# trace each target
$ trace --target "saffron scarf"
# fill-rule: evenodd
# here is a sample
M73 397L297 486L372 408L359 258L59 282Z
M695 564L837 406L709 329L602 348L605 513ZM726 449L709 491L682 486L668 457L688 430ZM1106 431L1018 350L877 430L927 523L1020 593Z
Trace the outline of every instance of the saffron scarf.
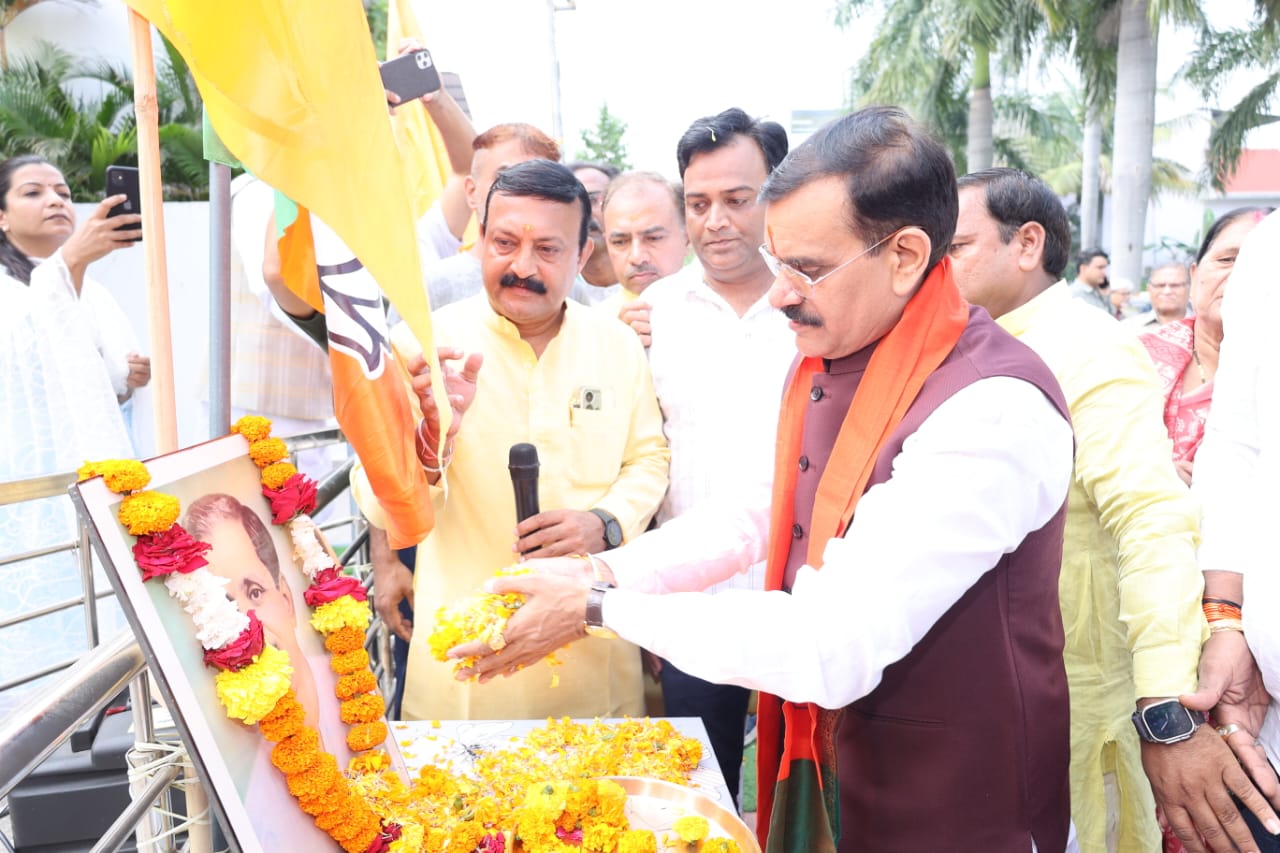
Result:
M951 353L967 324L969 310L954 282L949 258L942 258L909 301L899 322L879 341L846 414L817 489L806 563L818 570L827 541L844 534L885 443L903 419L927 379ZM761 694L758 715L758 791L761 820L758 831L763 850L832 852L840 832L833 735L840 713ZM767 590L781 590L790 551L799 455L813 376L824 369L820 358L804 358L795 370L784 392L777 439L768 558L765 583Z

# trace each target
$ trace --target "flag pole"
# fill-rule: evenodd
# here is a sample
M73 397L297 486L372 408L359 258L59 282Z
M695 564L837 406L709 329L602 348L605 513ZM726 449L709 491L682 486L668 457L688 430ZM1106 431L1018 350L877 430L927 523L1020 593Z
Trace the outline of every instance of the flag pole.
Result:
M143 228L144 267L146 280L150 346L152 359L152 392L156 449L159 454L178 450L174 378L167 278L166 273L158 126L158 105L155 71L149 22L131 9L128 14L133 64L135 105Z
M137 132L145 279L147 284L148 325L152 360L152 392L156 451L161 454L176 451L178 447L172 341L167 276L158 126L158 100L150 23L131 8L128 13L133 70L135 115ZM189 762L183 775L186 812L191 825L187 826L189 849L195 853L208 853L212 848L208 797ZM154 849L155 828L149 818L138 822L136 831L139 850Z

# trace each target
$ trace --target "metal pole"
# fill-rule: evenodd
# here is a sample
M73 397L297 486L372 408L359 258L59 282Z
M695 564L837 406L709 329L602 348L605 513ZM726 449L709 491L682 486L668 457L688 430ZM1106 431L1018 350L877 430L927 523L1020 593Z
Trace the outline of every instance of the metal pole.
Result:
M230 305L231 243L230 220L231 210L230 167L211 161L209 165L210 195L210 383L209 437L218 437L228 433L231 413L230 390L230 342L231 336Z
M0 721L0 798L7 796L11 789L41 763L89 716L107 704L145 664L141 650L130 631L125 630L114 638L85 655L50 689L33 696Z
M78 556L80 564L84 599L84 611L88 648L92 649L98 645L99 636L98 617L92 556L87 526L81 519L78 523L79 537L79 545Z
M135 745L148 744L154 742L154 723L151 711L152 698L147 674L145 670L129 683L130 700L135 736ZM136 830L137 849L141 852L154 850L154 838L161 833L157 817L154 813L149 813L147 819L137 821ZM143 765L155 759L155 752L136 749L130 755L131 766L136 762ZM130 787L131 800L139 800L147 786L140 777Z
M563 133L561 107L560 71L559 67L555 19L557 9L556 0L548 0L548 25L552 95L552 118L551 137L559 143L563 144Z
M115 853L133 831L136 824L140 830L144 813L149 810L159 796L176 777L183 767L178 764L172 764L156 772L140 794L135 797L128 807L114 822L92 849L92 853Z

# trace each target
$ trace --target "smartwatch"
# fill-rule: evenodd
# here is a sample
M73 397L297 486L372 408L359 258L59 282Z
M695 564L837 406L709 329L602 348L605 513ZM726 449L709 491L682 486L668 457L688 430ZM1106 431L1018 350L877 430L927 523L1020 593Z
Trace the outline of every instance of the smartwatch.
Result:
M1205 714L1187 709L1175 697L1151 704L1132 715L1133 722L1141 739L1149 743L1171 744L1186 740L1193 736L1197 728L1205 722Z
M584 620L585 632L590 636L608 639L616 638L617 634L604 626L603 622L602 609L604 594L615 586L607 582L597 581L589 588Z
M605 550L610 550L621 545L623 540L623 532L619 521L611 513L599 508L594 508L589 511L600 519L604 525Z

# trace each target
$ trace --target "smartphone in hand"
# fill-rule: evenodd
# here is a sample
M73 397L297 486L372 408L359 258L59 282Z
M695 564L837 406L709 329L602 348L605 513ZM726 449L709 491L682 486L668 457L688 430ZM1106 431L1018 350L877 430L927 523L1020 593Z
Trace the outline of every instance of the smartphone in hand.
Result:
M134 167L112 165L105 168L106 196L122 194L127 196L125 201L113 207L107 214L108 218L128 214L141 214L139 174L138 169ZM141 241L143 237L139 236L132 241Z
M394 106L402 105L441 88L442 82L428 50L420 49L381 64L380 69L384 89L395 93L400 99L400 104Z

